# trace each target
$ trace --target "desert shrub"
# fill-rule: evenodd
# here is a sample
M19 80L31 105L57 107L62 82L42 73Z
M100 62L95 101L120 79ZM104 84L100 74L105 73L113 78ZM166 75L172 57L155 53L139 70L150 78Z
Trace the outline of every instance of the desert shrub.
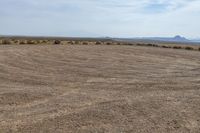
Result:
M61 44L61 41L60 40L56 40L55 39L54 44Z
M7 40L2 40L2 44L11 44L11 41L6 39Z
M36 39L35 43L39 44L43 42L41 40L37 40Z
M194 48L192 47L187 46L187 47L184 48L187 50L194 50Z
M85 45L88 45L88 42L84 42L81 44Z
M153 46L153 44L147 44L147 46Z
M182 47L180 46L173 46L173 49L182 49Z
M138 46L146 46L146 44L144 43L142 43Z
M73 45L75 43L72 41L70 41L67 43Z
M47 40L42 40L42 43L47 43L49 41Z
M80 44L80 42L78 41L73 42L76 44Z
M27 43L28 44L34 44L36 43L32 40L28 40Z
M151 45L154 47L160 47L156 44Z
M14 43L17 44L19 43L19 40L15 40Z
M111 45L113 43L109 42L106 42L106 45Z
M94 44L99 45L101 45L101 43L102 42L98 41Z
M130 43L125 44L131 46L134 44Z
M22 45L27 43L23 40L22 39L19 43L19 44L23 44Z
M198 50L200 51L200 46Z
M144 46L144 44L140 43L135 44L138 46Z
M164 48L169 48L171 47L167 46L166 47L165 45L160 47Z

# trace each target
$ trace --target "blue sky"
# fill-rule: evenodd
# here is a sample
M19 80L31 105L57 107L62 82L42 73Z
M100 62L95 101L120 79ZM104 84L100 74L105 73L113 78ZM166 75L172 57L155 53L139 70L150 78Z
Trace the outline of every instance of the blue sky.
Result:
M191 38L200 37L200 0L55 0L0 0L0 35L24 35L47 36L60 36L93 37L101 37L105 36L116 37L139 37L166 36L166 37L178 35L182 35Z

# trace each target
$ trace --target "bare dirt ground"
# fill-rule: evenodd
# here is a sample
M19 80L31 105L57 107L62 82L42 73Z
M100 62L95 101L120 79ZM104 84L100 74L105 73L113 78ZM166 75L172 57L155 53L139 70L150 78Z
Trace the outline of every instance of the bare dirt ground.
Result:
M99 133L103 132L116 133L124 133L128 132L143 133L200 133L200 52L196 51L191 51L159 48L130 46L94 46L73 46L51 45L43 46L35 45L31 46L25 45L18 46L14 45L0 46L0 132L5 133L9 132L40 133L46 132L53 133L68 132Z

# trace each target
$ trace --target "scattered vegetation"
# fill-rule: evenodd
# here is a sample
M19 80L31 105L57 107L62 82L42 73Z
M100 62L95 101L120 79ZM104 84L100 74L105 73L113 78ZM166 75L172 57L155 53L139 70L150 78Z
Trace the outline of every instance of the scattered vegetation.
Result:
M2 40L2 44L11 44L11 41L9 40Z
M98 41L94 44L99 45L101 45L101 43L102 42Z
M152 47L154 45L152 44L148 44L146 45Z
M70 41L67 43L73 45L75 43L72 41Z
M84 42L81 44L85 45L88 45L88 42Z
M180 46L173 46L173 49L182 49L182 47Z
M172 48L169 46L164 46L166 45L162 46L162 48Z
M49 41L45 40L42 40L42 43L47 43Z
M187 47L184 48L187 50L194 50L194 48L192 47L187 46Z
M27 43L28 44L34 44L36 43L32 40L28 40Z
M73 42L76 44L80 44L80 42L78 41Z
M147 43L139 42L141 43L137 43L129 42L131 43L125 42L110 41L86 40L64 40L66 41L47 39L49 38L43 39L45 38L40 39L36 38L19 38L21 39L13 38L1 38L0 40L0 44L22 44L20 45L27 44L69 44L73 45L75 44L80 45L78 44L87 45L91 44L98 45L121 45L138 46L156 47L165 48L181 49L190 50L196 50L200 51L200 47L195 48L192 46L190 46L172 45L173 46L161 44Z
M56 40L55 39L54 44L61 44L61 41L60 40Z
M26 41L22 40L20 40L19 44L23 44L21 45L26 44Z
M20 43L19 42L19 40L14 40L13 42L16 44Z
M130 45L128 46L134 45L132 43L128 43L125 45Z
M109 42L106 42L106 45L111 45L113 43Z

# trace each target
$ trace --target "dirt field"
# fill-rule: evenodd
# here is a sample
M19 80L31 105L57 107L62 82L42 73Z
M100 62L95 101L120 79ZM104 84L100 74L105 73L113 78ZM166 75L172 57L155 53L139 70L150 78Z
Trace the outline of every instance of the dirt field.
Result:
M15 132L26 133L30 132L37 133L66 133L70 132L93 133L101 133L105 132L112 133L188 133L200 133L200 52L194 51L133 46L120 46L92 45L83 46L45 45L47 46L34 45L30 46L26 45L2 45L0 48L0 132L5 133Z

